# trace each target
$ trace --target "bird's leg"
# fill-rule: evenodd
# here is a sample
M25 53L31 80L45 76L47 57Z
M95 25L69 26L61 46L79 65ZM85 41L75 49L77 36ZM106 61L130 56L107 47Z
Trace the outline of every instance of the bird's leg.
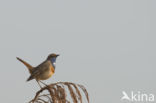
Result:
M41 89L42 89L42 87L39 82L40 81L36 80Z
M40 81L42 84L48 87L48 85L41 81Z

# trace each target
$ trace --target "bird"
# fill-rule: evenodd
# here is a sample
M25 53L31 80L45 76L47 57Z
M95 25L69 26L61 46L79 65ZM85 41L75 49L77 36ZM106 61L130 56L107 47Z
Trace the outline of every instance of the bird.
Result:
M18 60L24 64L28 69L30 74L29 78L26 80L29 81L35 79L36 79L37 82L41 88L42 88L40 84L38 83L41 82L41 83L47 85L44 83L40 81L42 80L46 80L50 78L55 72L56 64L56 59L59 55L60 54L51 53L53 54L49 54L46 60L42 62L42 63L35 67L31 66L30 64L23 60L18 57L16 57L17 59Z

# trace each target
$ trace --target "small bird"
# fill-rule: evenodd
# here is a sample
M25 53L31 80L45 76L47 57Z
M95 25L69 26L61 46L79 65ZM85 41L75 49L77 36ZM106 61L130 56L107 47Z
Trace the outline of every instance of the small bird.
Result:
M40 82L44 84L45 83L41 82L41 80L45 80L49 78L54 74L55 70L56 58L60 55L56 54L52 53L54 54L50 54L44 62L39 65L35 67L32 66L23 60L18 57L16 58L25 65L28 69L30 73L31 74L27 80L28 81L33 80L31 79L36 79L37 82L41 88L42 88L40 84L38 83Z

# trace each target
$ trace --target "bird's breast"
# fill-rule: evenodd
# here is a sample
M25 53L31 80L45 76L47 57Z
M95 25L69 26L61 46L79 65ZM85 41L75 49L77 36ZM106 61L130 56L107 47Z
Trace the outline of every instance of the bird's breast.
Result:
M43 80L45 80L49 78L54 74L55 70L53 66L51 64L48 69L45 71L43 71L45 72L41 74L38 79Z

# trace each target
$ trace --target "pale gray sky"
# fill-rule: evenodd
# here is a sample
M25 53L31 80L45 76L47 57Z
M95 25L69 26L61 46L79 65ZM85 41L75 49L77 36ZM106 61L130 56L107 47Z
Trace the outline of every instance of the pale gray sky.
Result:
M25 82L29 75L29 74L25 66L16 60L16 55L27 61L34 66L37 65L46 59L47 55L53 52L61 54L57 61L55 75L50 79L44 82L48 83L60 81L69 81L85 85L90 95L91 103L121 103L120 99L122 95L122 89L128 92L133 91L139 91L156 94L156 85L155 81L156 75L156 29L156 0L79 0L75 1L71 0L0 0L0 58L1 66L0 79L1 83L0 94L0 101L4 103L24 103L30 100L39 88L35 81Z

